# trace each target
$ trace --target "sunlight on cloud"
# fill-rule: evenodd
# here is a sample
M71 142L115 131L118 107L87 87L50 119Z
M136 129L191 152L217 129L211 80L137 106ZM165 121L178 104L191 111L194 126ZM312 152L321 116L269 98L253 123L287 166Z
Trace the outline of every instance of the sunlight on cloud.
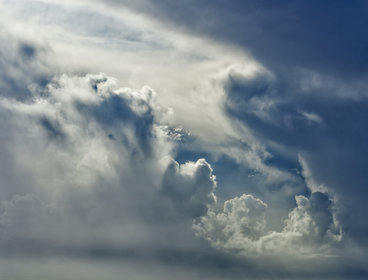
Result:
M320 263L318 271L324 271L340 262L343 255L355 253L344 224L342 193L316 176L319 171L310 161L308 148L319 142L318 133L334 129L324 103L320 107L314 91L337 87L336 83L324 83L322 77L299 70L283 77L260 63L242 47L167 25L167 21L134 11L123 5L110 5L101 1L17 1L1 0L0 6L4 14L0 20L0 98L1 161L0 166L0 267L25 265L18 274L13 269L1 270L0 275L22 279L38 264L32 264L27 256L51 257L48 261L52 267L41 277L45 277L72 265L67 261L60 263L58 257L74 261L74 271L67 275L71 280L75 274L86 280L92 275L75 271L85 267L92 270L111 268L111 279L122 274L120 264L115 266L115 261L132 264L127 273L134 277L149 277L148 267L140 271L141 265L156 269L153 279L169 279L183 272L183 279L225 279L229 274L237 278L263 275L264 270L281 278L307 271L310 264ZM100 260L114 260L108 266ZM320 149L328 149L333 140ZM96 268L90 263L98 259ZM216 273L224 268L224 275ZM15 259L6 259L11 253ZM349 264L355 259L349 255Z
M334 205L334 200L329 193L325 192L317 191L313 184L310 196L299 195L295 196L296 206L288 215L287 219L284 220L284 226L280 232L272 231L265 231L266 225L266 214L269 207L263 201L250 195L243 194L242 196L231 199L224 202L223 210L220 213L210 209L208 214L194 221L193 227L198 236L205 238L214 246L221 249L228 250L249 256L257 257L260 255L276 255L280 258L290 257L290 256L298 258L309 257L313 257L317 255L323 255L327 256L335 254L335 246L338 247L342 239L342 230L337 219L335 212L338 206ZM306 162L302 159L303 165L303 173L308 186L313 179L307 168Z

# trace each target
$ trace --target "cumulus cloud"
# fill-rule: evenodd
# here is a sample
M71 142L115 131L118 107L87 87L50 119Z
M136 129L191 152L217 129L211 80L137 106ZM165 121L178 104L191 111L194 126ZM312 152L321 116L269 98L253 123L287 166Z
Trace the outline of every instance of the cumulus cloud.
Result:
M335 249L342 239L342 232L341 227L336 217L336 206L330 194L318 191L311 191L310 195L295 195L296 207L289 212L288 216L284 221L284 226L280 231L266 230L268 206L265 202L251 195L244 194L241 196L225 201L222 211L209 210L208 214L195 220L193 224L193 228L197 235L208 240L211 245L222 250L231 251L247 256L253 256L276 255L280 257L288 257L293 256L301 258L315 256L315 255L328 256L335 253Z
M333 202L328 194L320 192L312 192L309 198L302 196L295 196L297 207L289 213L288 218L285 222L284 232L297 232L310 238L316 240L328 238L339 240L341 237L341 233L339 230L339 226L333 215Z
M30 246L29 242L40 244L38 250L45 250L51 246L81 250L97 244L107 244L118 246L153 241L144 232L156 227L155 222L148 226L144 221L154 218L161 226L167 211L174 225L185 226L194 218L193 227L196 234L206 239L216 248L252 256L280 253L283 248L288 248L287 253L298 252L315 253L316 244L327 247L339 240L340 233L334 212L333 201L328 194L315 190L308 196L296 196L296 209L290 212L281 231L270 231L267 227L268 206L264 201L251 195L244 195L225 201L222 212L217 210L218 204L215 193L217 184L213 169L205 158L180 164L171 158L176 142L181 141L182 130L160 123L156 116L161 116L167 112L155 103L156 93L148 87L137 90L118 87L115 79L103 74L82 76L63 75L55 78L45 88L39 87L31 91L31 99L25 101L2 98L0 113L13 116L1 122L1 128L10 127L8 134L3 140L1 151L5 155L3 167L8 170L14 169L22 175L27 184L14 176L5 177L2 204L1 227L2 247L6 249L9 236L15 242L22 240L24 246ZM163 225L159 231L162 236L173 233L169 225ZM308 173L307 166L302 164L305 176L310 182L312 175ZM190 226L183 231L190 241ZM73 242L68 241L73 235Z
M15 243L21 239L40 243L40 250L50 245L57 246L77 247L101 243L122 244L132 239L150 241L144 235L145 230L137 230L141 233L133 235L133 227L144 227L143 220L151 216L159 219L160 214L154 197L161 191L161 179L167 168L176 139L168 131L176 131L155 121L155 113L161 109L155 107L153 90L147 87L137 90L116 87L116 80L102 74L83 76L73 76L63 75L55 78L46 87L35 90L27 101L15 100L3 96L0 102L0 115L12 117L1 118L0 129L7 132L2 139L0 151L3 156L1 166L3 171L1 192L2 198L1 232L3 237L0 242L2 247L7 246L8 235ZM191 167L189 163L183 169L193 192L187 210L198 206L207 191L209 204L215 183L210 166L205 161L201 160ZM187 187L181 175L175 174L169 183ZM73 241L67 241L73 235ZM199 191L195 191L197 184Z
M194 229L198 235L203 237L210 241L213 246L223 249L239 251L246 250L246 254L253 254L257 251L254 245L253 241L258 240L263 234L265 226L265 212L267 205L260 200L255 198L251 195L242 195L241 197L237 197L224 202L223 212L217 213L211 211L205 216L198 219L194 224Z

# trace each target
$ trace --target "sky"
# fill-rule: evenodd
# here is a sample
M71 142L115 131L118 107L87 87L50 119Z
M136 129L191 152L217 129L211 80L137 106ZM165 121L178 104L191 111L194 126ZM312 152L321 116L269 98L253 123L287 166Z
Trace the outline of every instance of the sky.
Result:
M135 0L0 0L0 278L13 280L54 279L66 280L123 279L250 279L367 279L368 237L367 202L368 128L368 3L364 1L300 0L296 1L204 0Z

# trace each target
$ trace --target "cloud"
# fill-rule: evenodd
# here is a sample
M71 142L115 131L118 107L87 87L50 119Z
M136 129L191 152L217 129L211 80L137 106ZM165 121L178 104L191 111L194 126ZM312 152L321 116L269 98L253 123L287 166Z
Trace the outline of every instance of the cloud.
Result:
M3 240L8 240L5 246L18 246L18 241L26 239L30 240L35 239L39 236L42 231L46 230L49 224L48 222L48 218L50 210L36 195L30 194L22 196L16 195L9 201L4 201L2 206L3 210L0 219L1 236ZM9 240L13 240L10 243Z
M227 106L228 110L234 113L253 115L265 122L272 122L276 121L272 117L272 111L275 110L279 102L277 99L277 88L275 79L271 73L264 69L260 69L255 73L249 75L240 68L236 65L228 70L228 78L225 83L225 89L227 93Z
M280 173L274 169L270 171L263 163L268 154L250 130L241 126L224 112L223 104L226 93L224 89L224 73L227 78L228 69L236 68L250 76L262 68L259 63L245 52L230 46L213 42L204 38L199 38L186 33L177 33L163 25L159 20L143 17L123 8L113 9L100 3L93 7L86 2L70 5L56 1L31 3L26 1L21 5L16 6L5 3L4 8L9 14L9 22L18 22L12 29L23 36L35 34L36 41L43 42L49 47L51 55L46 57L49 73L72 73L77 74L103 71L118 78L116 82L132 88L141 88L145 83L161 93L156 98L161 107L168 111L175 112L169 117L166 113L155 112L155 117L166 124L184 128L192 134L195 149L204 150L218 157L228 156L240 163L268 174ZM63 135L57 122L43 121L43 126L48 129L50 136ZM76 18L91 18L91 12L97 20L88 24L78 24L77 30L72 24ZM135 40L136 48L126 48L124 39ZM34 15L32 22L24 12L24 7L28 7ZM126 32L120 32L116 25L126 27ZM115 38L121 38L113 48L111 43ZM57 11L62 9L67 10L66 14L62 16ZM108 32L101 34L98 30L106 27ZM134 34L133 38L124 38L130 33ZM278 177L288 177L285 173ZM195 80L193 76L201 77ZM141 131L144 133L144 124ZM152 43L156 46L153 50ZM150 40L144 40L148 36ZM243 152L245 145L247 149ZM42 90L42 85L38 90Z
M310 123L312 123L321 124L323 121L321 117L319 115L312 112L311 113L305 112L301 112L301 115Z
M1 166L2 173L0 232L0 247L3 251L18 256L51 254L55 256L75 256L94 257L94 250L101 251L107 256L124 255L132 250L139 250L139 256L147 254L154 259L169 250L174 250L173 255L179 254L183 250L194 250L199 241L192 238L191 218L206 214L208 208L216 202L215 190L217 185L211 166L205 159L179 164L173 159L175 146L180 143L182 130L160 122L155 116L162 116L168 112L155 103L156 93L150 88L144 87L140 90L118 87L115 79L101 73L82 76L56 75L47 86L37 88L26 101L3 97L0 101L0 114L7 117L1 118L0 129L7 132L2 139L0 152L3 156ZM125 258L137 258L129 253Z
M2 169L9 174L3 177L1 192L4 206L1 222L3 232L15 239L30 239L40 244L40 250L49 246L61 246L67 244L70 235L74 237L67 247L103 242L120 243L130 238L129 230L122 230L120 238L118 232L109 234L110 229L122 227L130 216L145 212L147 202L153 208L153 194L160 188L159 183L167 165L165 157L170 157L174 143L154 120L153 90L146 88L138 90L116 88L114 79L102 74L95 75L55 77L52 82L40 92L33 92L32 99L26 102L3 98L0 103L0 114L13 117L1 119L0 128L7 131L0 148L3 155ZM6 238L1 240L1 246L7 246ZM91 228L95 229L93 234L88 234ZM135 205L129 200L138 201ZM29 222L23 224L23 219Z
M222 110L222 99L224 95L222 85L218 80L221 72L235 61L244 62L250 72L259 64L244 51L189 34L175 32L156 18L148 18L123 8L117 9L104 3L92 3L83 0L72 4L62 1L22 1L22 5L13 5L7 1L1 4L8 17L6 27L9 32L18 34L22 37L30 37L29 41L47 46L49 53L41 52L36 61L45 61L50 74L72 73L76 75L103 72L116 77L120 85L132 88L140 88L144 85L149 85L161 94L156 98L163 107L172 109L176 112L170 120L172 125L182 125L198 137L220 141L229 136L238 137ZM201 126L197 120L201 118ZM31 19L27 14L33 14ZM59 13L62 9L66 13ZM199 79L192 79L193 75Z
M195 162L188 162L180 165L175 161L170 164L165 172L163 179L162 188L163 193L171 199L174 209L182 215L188 215L191 217L198 217L206 214L208 207L212 206L216 201L216 197L214 193L217 184L211 166L207 163L205 159L200 159Z
M2 166L6 170L17 170L17 175L4 177L2 192L1 238L0 245L4 251L21 256L51 254L55 256L113 256L130 260L139 259L148 254L150 260L160 258L164 264L188 250L212 267L217 261L212 258L219 254L219 262L229 262L227 252L236 252L246 257L253 256L263 257L280 251L282 247L301 251L300 246L306 246L308 254L315 253L310 247L315 245L318 237L322 244L328 246L337 233L333 231L334 219L331 208L333 204L325 194L314 195L296 198L307 202L298 204L286 220L284 229L279 232L267 230L268 205L260 199L247 194L225 201L223 211L217 211L219 204L216 197L217 183L213 168L204 158L180 164L171 158L174 154L174 147L182 141L175 133L180 130L161 123L156 117L166 113L156 102L156 93L148 87L138 90L118 87L115 79L103 74L89 74L84 76L73 76L63 75L55 78L43 89L32 92L32 100L25 101L3 98L0 103L0 114L11 114L12 118L2 119L1 128L10 127L0 150L4 154ZM208 255L203 255L209 248L192 236L194 228L196 234L207 239L216 250ZM171 253L164 253L171 247L176 249ZM140 253L131 255L132 248ZM306 245L306 240L310 237L313 241ZM179 261L185 266L185 256ZM305 220L310 224L297 224Z
M222 249L240 251L246 250L246 254L249 255L253 254L257 251L253 244L253 240L258 240L263 233L265 226L265 210L268 206L260 200L255 198L251 195L243 195L226 201L222 212L218 213L211 211L205 216L198 219L194 224L194 230L196 231L197 235L205 238L214 246Z
M319 192L313 192L309 198L302 196L295 196L297 207L289 213L288 218L285 222L285 232L297 232L303 235L305 235L312 239L323 239L326 237L340 239L341 237L338 226L334 221L332 205L333 203L326 193Z
M280 231L266 230L267 224L267 212L270 211L267 204L258 198L248 194L244 194L224 202L223 211L210 210L208 214L195 220L193 224L193 228L198 236L204 238L214 247L222 250L234 252L247 256L257 257L271 255L276 255L280 258L284 258L295 257L299 258L312 257L317 255L326 257L337 253L336 249L341 241L343 236L341 227L336 217L336 206L329 194L317 191L312 191L310 195L295 195L296 207L289 212L288 216L284 221L284 226Z
M364 217L366 133L366 110L364 73L352 78L354 71L330 66L343 65L349 59L333 60L336 56L301 41L291 45L284 33L299 37L298 30L307 23L280 26L276 31L266 28L272 22L280 23L278 11L288 15L310 5L285 3L280 5L244 2L230 4L198 2L155 3L148 1L125 1L4 1L0 4L3 12L0 51L0 97L0 182L0 264L4 278L13 278L15 269L6 267L24 265L20 258L32 267L38 267L29 259L43 256L73 260L77 268L67 276L73 278L86 267L106 272L109 267L103 260L132 264L132 277L149 274L139 268L143 266L155 269L154 278L163 279L181 274L183 278L208 278L281 277L351 274L350 269L364 273L362 261L357 264L354 246L362 246L359 256L365 260L366 224ZM166 23L171 14L183 19L184 24L192 28ZM234 26L243 26L248 37L224 23L238 21ZM58 264L52 263L47 279L60 271ZM124 269L118 264L111 275L114 279ZM21 273L32 274L27 266ZM357 60L350 56L353 69ZM344 46L336 52L346 54ZM17 260L13 263L7 257L11 255ZM92 276L81 272L84 279ZM144 12L137 14L130 7Z
M25 99L29 97L30 93L29 88L30 84L40 84L45 85L50 78L44 59L46 51L42 46L32 42L27 42L27 40L23 38L18 38L14 35L7 32L7 28L4 28L2 22L0 22L0 26L6 30L0 33L0 38L1 42L0 47L0 95L9 97L15 99Z
M179 29L189 30L203 36L214 38L218 41L223 41L234 44L247 49L263 64L272 69L298 68L315 69L323 73L344 74L349 77L368 73L362 62L368 60L363 47L368 43L364 36L366 11L366 2L358 1L351 5L329 1L322 3L310 2L278 1L271 3L264 1L256 2L235 0L230 5L221 1L203 1L199 4L195 1L177 1L173 4L164 2L158 4L151 1L144 0L133 3L122 0L112 0L108 2L117 7L127 5L135 10L156 18L160 18L164 21L168 21ZM344 23L339 22L336 18L345 18ZM349 39L343 41L342 34L346 35ZM206 14L206 20L203 20L203 14ZM244 28L236 28L241 25ZM340 30L345 30L341 34Z
M269 155L264 161L281 169L293 170L298 164L298 154L302 153L308 160L310 166L303 171L313 170L314 177L332 188L339 197L343 198L350 213L359 213L365 207L361 197L365 191L366 174L361 167L365 160L367 135L363 129L366 125L366 111L367 103L363 95L355 95L357 89L353 84L343 85L334 76L330 79L303 71L290 69L289 73L273 71L270 79L262 71L253 76L248 76L238 71L236 75L229 76L226 89L227 93L226 109L230 117L241 124L254 135L258 142ZM345 214L341 218L351 228L355 228L354 232L355 238L361 239L362 232L367 230L367 226L364 219L359 223L353 225L353 220ZM320 192L324 192L320 187L316 185ZM361 91L364 86L357 86Z

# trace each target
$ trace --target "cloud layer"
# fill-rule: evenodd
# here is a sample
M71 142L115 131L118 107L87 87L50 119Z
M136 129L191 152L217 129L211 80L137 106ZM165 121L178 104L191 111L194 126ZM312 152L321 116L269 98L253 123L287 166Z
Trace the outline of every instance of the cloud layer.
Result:
M360 23L362 2L345 9L339 4L316 4L286 2L273 4L263 2L235 1L226 5L220 1L181 2L123 1L4 1L0 3L2 10L0 42L0 277L12 279L56 278L60 271L67 271L66 279L95 279L100 278L113 279L122 274L130 279L170 279L175 276L183 279L306 278L364 278L368 273L365 266L368 224L365 219L366 171L367 110L365 71L352 51L356 49L363 62L365 57L357 46L366 42L359 37L360 29L331 52L340 35L333 33L335 17L330 21L315 11L329 6L332 15L356 14L343 31ZM46 259L49 266L43 275L35 272Z

